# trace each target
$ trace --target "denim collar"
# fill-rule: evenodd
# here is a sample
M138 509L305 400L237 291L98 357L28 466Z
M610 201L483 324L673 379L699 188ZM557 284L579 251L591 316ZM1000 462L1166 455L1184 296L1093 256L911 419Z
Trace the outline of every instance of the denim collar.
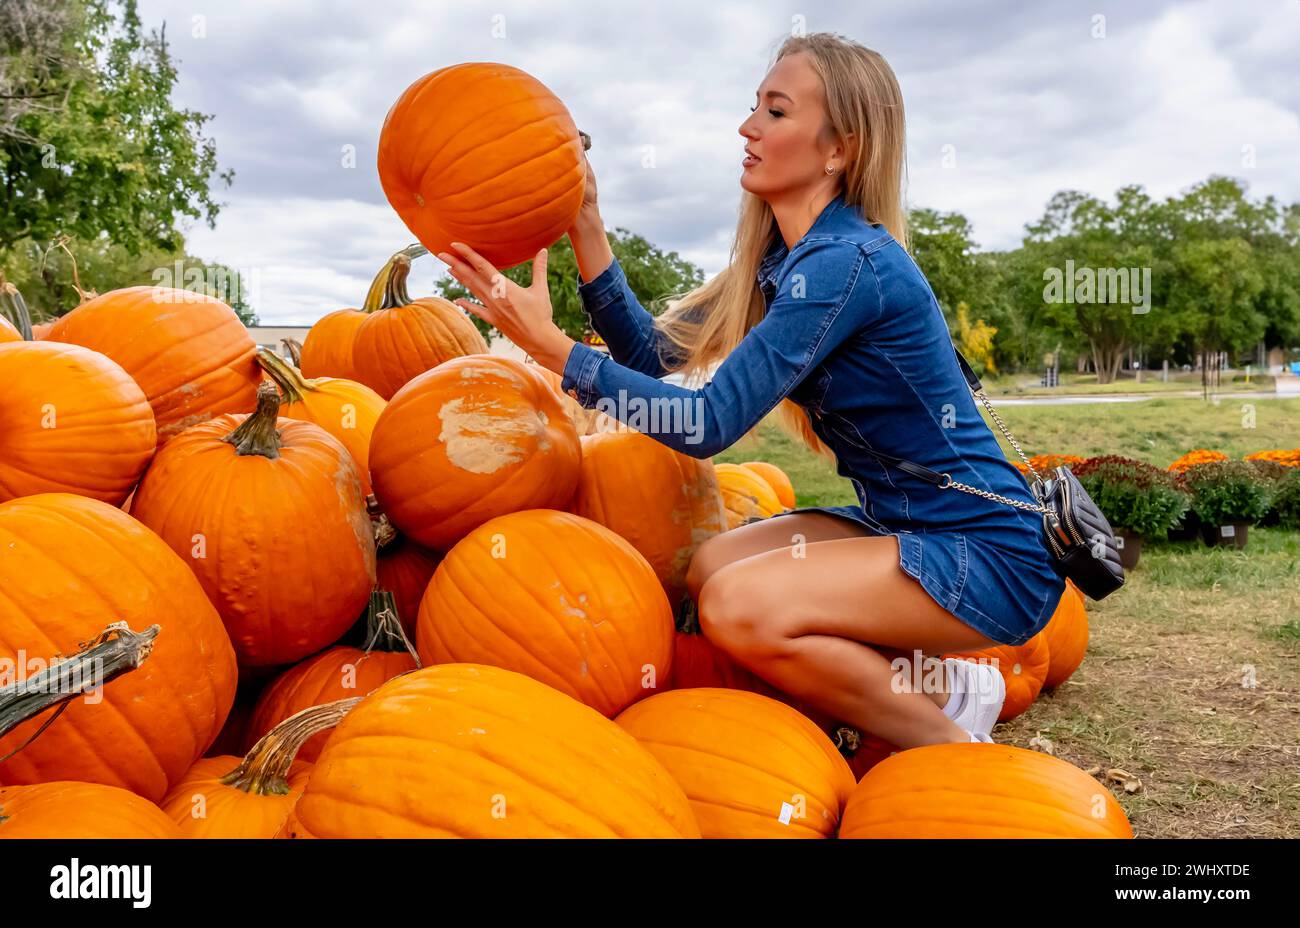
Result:
M790 250L778 230L775 239L762 260L756 276L757 281L761 287L774 285L780 266L788 255ZM846 205L842 190L826 205L806 234L810 234L829 221L830 217Z

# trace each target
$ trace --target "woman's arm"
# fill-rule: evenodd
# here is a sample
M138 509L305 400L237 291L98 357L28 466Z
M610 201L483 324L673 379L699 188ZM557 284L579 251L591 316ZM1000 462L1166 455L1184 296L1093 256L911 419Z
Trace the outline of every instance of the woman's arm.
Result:
M797 247L798 257L782 280L768 312L719 366L710 382L695 391L669 384L624 365L612 357L577 342L571 347L563 369L562 389L569 391L587 408L598 408L673 449L697 458L708 458L728 447L750 430L842 342L881 315L880 295L874 273L858 244L841 241L816 241Z
M597 207L584 205L574 226L569 232L579 270L578 294L593 328L607 344L611 357L620 364L652 377L661 378L668 373L659 356L659 347L667 337L655 327L653 316L643 308L628 285L622 268L614 257Z

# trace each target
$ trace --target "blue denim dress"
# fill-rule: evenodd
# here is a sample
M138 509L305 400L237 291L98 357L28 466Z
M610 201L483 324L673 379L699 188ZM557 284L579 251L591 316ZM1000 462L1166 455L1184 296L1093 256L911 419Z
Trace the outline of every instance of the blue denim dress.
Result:
M757 278L768 311L698 390L668 384L655 347L662 336L630 289L617 259L593 281L578 280L581 302L610 353L577 343L563 370L562 387L587 408L598 408L687 456L706 459L732 446L787 396L808 411L813 431L837 454L838 473L850 480L860 501L858 506L807 507L794 512L820 511L859 523L866 533L897 536L901 567L943 608L988 637L1004 644L1022 644L1047 624L1065 587L1042 543L1039 515L951 489L941 489L879 462L866 448L914 461L969 485L1033 504L1026 482L1006 459L980 413L961 373L943 315L920 268L883 226L869 222L839 194L791 250L778 235L762 262Z

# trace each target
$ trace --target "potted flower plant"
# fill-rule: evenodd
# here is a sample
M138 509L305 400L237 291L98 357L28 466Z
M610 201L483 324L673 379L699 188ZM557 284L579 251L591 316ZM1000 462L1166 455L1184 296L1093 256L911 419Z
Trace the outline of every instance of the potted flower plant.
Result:
M1163 537L1179 520L1190 506L1191 496L1175 475L1143 462L1118 456L1101 456L1088 459L1072 469L1088 493L1109 521L1120 544L1121 561L1126 569L1133 569L1139 561L1143 539Z
M1270 500L1269 489L1257 470L1251 463L1240 461L1219 461L1195 465L1184 472L1184 478L1193 495L1192 508L1202 524L1202 536L1208 546L1230 545L1243 549L1247 543L1249 526L1257 522L1268 511Z

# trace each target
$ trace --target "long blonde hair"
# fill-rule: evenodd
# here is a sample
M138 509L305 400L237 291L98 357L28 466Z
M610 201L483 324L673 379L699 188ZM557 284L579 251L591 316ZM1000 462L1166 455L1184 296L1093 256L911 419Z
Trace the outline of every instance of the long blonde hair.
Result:
M903 247L907 247L906 213L901 199L905 165L904 114L901 93L893 71L880 54L834 33L814 33L786 38L772 61L803 51L822 82L828 111L822 137L833 138L836 133L851 147L842 177L844 200L872 222L882 224ZM708 366L729 354L765 313L765 303L755 278L763 256L781 233L768 202L742 189L738 224L728 267L704 285L677 298L654 323L667 337L661 359L668 370L682 372L687 382L703 380ZM790 399L783 399L778 408L781 425L819 454L834 460L834 453L813 433L807 413Z

